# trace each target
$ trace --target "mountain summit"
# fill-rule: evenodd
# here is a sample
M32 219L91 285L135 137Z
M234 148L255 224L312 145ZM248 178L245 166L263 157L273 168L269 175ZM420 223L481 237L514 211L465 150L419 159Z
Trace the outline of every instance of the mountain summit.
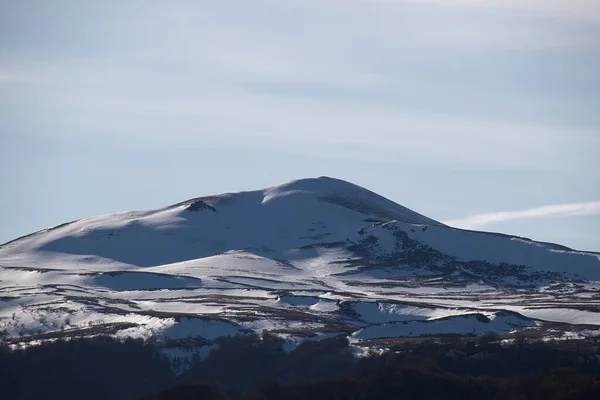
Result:
M600 284L600 261L597 255L573 251L562 247L505 235L460 230L439 223L358 186L338 179L324 177L294 181L261 190L200 197L156 210L130 212L82 219L28 235L0 246L0 330L6 329L13 342L26 342L50 337L104 333L169 341L201 336L207 343L219 336L266 329L295 343L308 336L316 338L341 334L360 344L376 338L450 334L478 335L491 331L505 334L527 328L547 334L560 326L570 330L593 329L600 321L596 301Z
M299 244L308 244L312 238L331 236L336 237L338 233L355 230L356 223L366 220L386 222L394 220L412 224L443 225L358 186L339 179L323 177L312 179L303 179L260 190L195 198L172 206L152 211L132 212L84 219L36 233L1 246L0 253L13 254L36 251L98 257L135 266L154 266L208 256L232 250L249 249L261 253L261 248L270 248L285 252Z

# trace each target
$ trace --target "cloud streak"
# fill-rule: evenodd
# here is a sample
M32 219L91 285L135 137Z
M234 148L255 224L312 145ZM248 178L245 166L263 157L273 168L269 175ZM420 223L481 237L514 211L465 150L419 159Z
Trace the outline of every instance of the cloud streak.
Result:
M461 219L446 221L444 223L451 226L468 229L476 229L490 224L515 220L532 219L554 217L562 217L579 216L600 214L600 201L594 201L592 202L574 203L566 204L541 206L541 207L518 211L500 212L475 215Z
M595 0L491 0L369 0L377 2L404 3L428 3L448 6L469 7L476 7L482 9L498 9L516 13L522 13L546 17L552 17L560 19L570 19L596 21L600 20L600 4Z

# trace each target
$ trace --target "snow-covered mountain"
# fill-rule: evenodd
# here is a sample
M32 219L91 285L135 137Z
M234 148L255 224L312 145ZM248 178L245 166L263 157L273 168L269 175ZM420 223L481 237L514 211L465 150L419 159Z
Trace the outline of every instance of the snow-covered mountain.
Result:
M197 198L157 210L124 213L82 219L28 235L0 246L0 327L15 343L64 336L98 334L153 338L168 346L191 340L200 345L222 335L265 330L293 340L344 334L357 343L379 338L421 335L507 333L525 328L546 333L557 331L600 332L600 255L506 235L460 230L439 223L360 187L341 180L323 177L296 181L261 190Z

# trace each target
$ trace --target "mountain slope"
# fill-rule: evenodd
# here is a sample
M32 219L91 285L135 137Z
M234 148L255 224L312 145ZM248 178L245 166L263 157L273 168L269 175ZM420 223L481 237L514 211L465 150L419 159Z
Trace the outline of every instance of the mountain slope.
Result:
M504 235L459 230L434 221L356 185L335 179L323 177L295 181L262 190L197 198L157 210L124 213L79 220L29 235L0 246L0 329L6 329L16 342L60 335L106 333L122 336L154 337L169 343L193 336L208 342L218 336L266 329L291 339L345 334L357 341L381 337L452 333L473 334L554 327L561 323L599 326L600 259L597 254L577 252L563 247Z

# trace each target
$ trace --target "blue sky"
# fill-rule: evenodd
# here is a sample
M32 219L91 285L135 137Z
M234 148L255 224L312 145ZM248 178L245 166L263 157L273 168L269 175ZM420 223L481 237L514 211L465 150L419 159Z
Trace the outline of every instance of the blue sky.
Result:
M508 233L600 251L600 4L594 0L440 0L436 1L384 0L129 1L25 0L0 3L0 242L59 223L91 215L158 207L201 195L260 188L297 178L327 175L352 181L432 218L464 227Z

